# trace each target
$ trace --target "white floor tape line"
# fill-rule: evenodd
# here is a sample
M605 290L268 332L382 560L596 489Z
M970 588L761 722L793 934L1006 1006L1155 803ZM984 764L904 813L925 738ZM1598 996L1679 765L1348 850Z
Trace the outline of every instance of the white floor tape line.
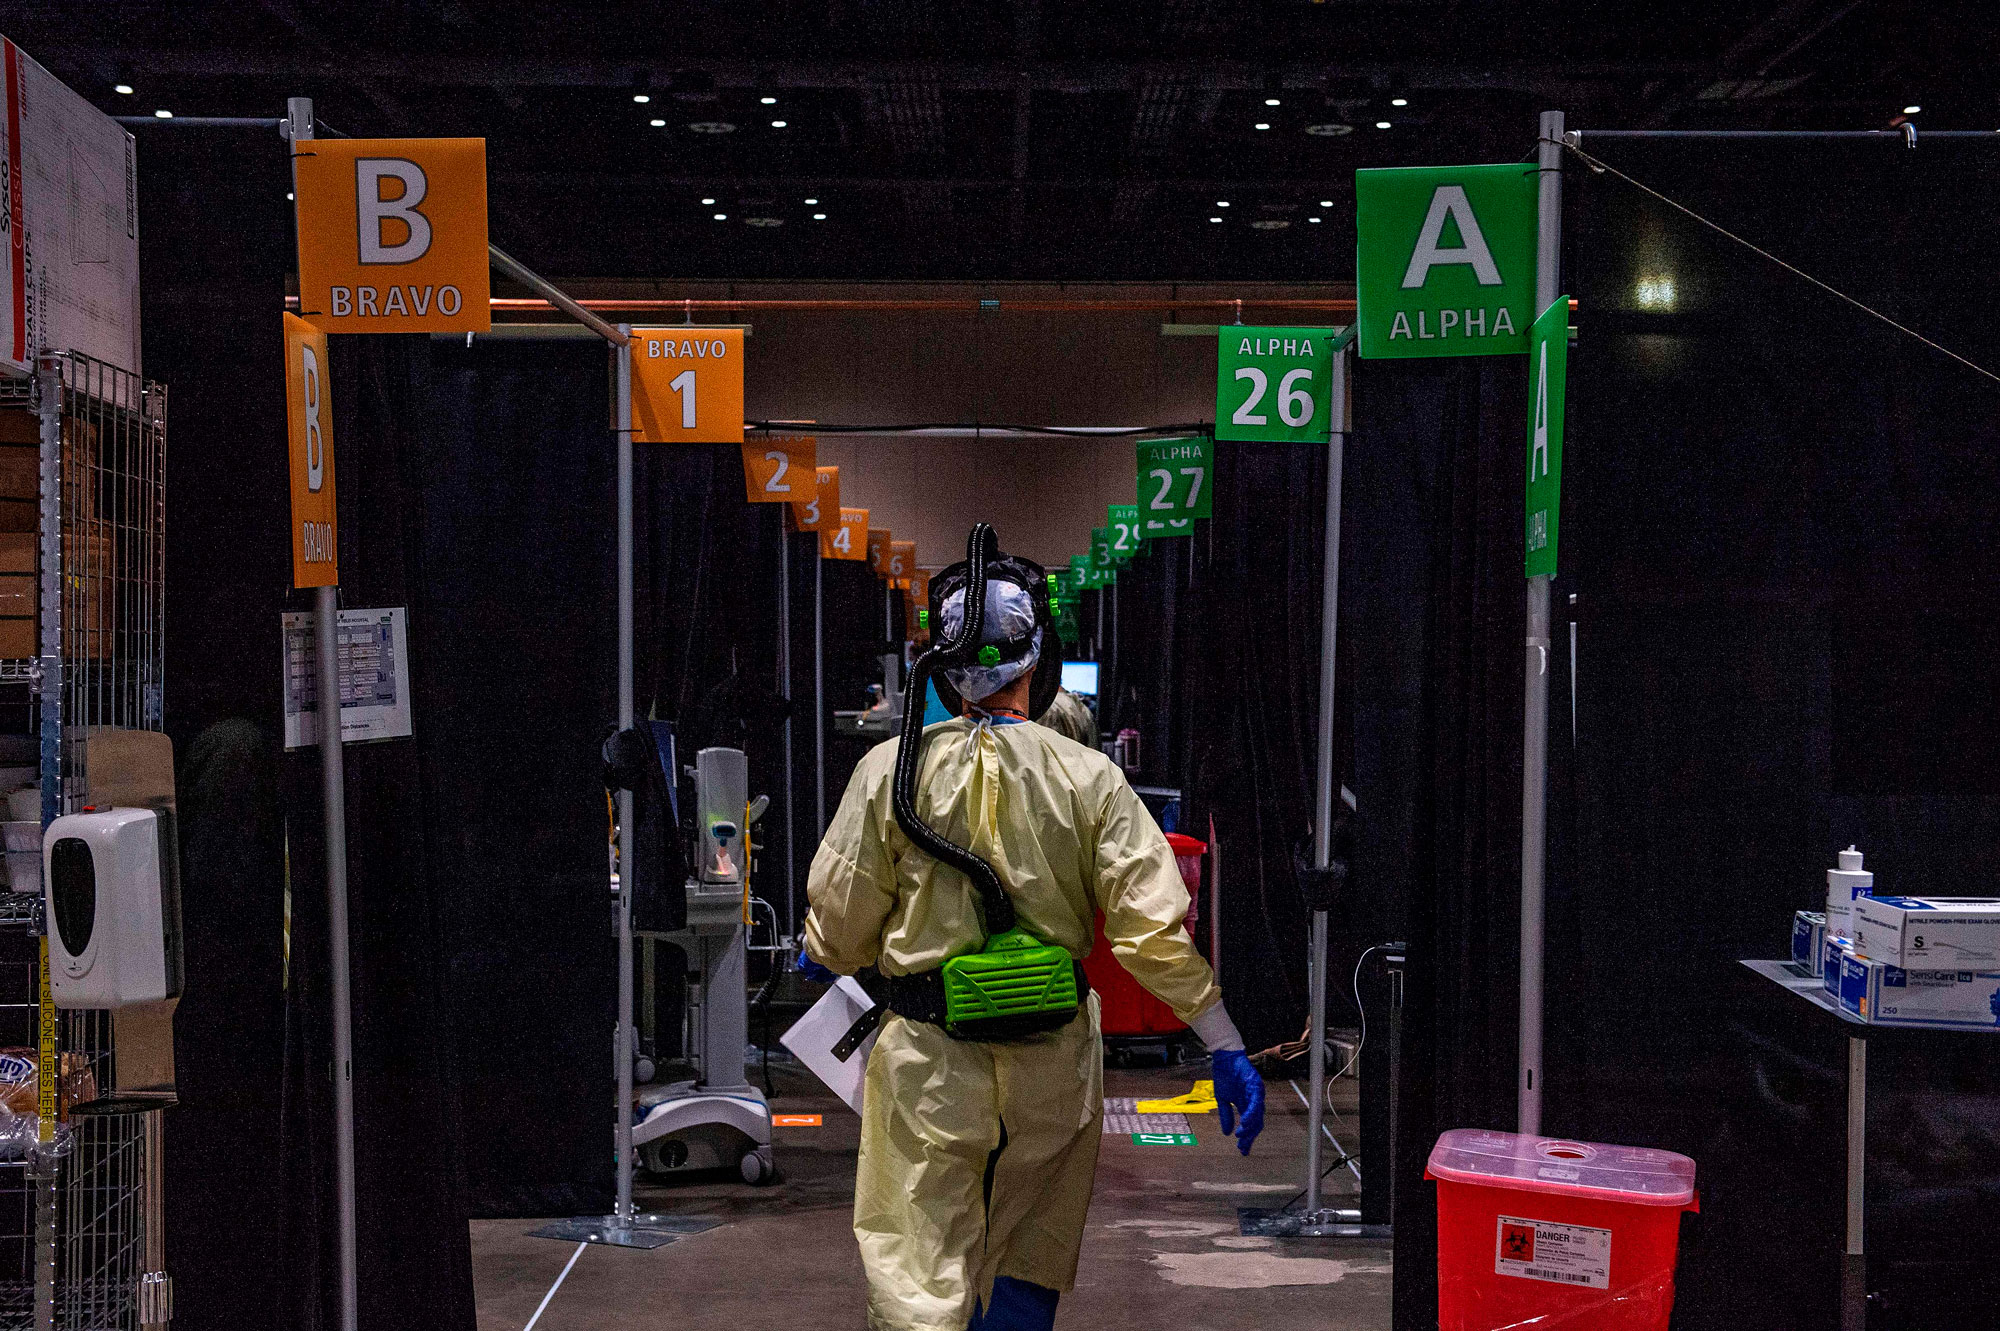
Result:
M586 1242L579 1242L575 1250L525 1326L523 1331L533 1331L533 1329L585 1249L590 1245Z

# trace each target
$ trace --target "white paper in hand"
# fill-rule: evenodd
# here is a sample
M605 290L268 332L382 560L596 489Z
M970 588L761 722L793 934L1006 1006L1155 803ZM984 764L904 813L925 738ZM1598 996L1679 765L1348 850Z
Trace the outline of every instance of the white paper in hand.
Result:
M781 1037L781 1042L854 1111L861 1114L865 1069L878 1034L873 1031L845 1061L836 1057L832 1048L845 1036L857 1020L875 1005L855 978L843 975L809 1011Z

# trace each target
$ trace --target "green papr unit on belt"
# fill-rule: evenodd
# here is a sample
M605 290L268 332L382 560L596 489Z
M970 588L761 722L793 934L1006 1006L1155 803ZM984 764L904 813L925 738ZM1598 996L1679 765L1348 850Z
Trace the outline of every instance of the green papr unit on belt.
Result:
M920 708L908 708L899 749L894 790L894 812L900 826L916 846L967 875L980 892L988 936L981 951L948 959L942 966L946 1032L957 1039L994 1041L1014 1039L1067 1025L1078 1013L1084 989L1078 964L1065 948L1042 942L1018 927L1015 910L990 862L948 840L917 816L914 795L923 736ZM913 665L909 693L921 697L935 668L975 661L987 666L998 665L1003 655L993 643L976 649L984 628L989 561L1002 559L992 529L983 523L974 526L968 542L962 619L959 633L923 654ZM1046 591L1038 597L1038 623L1048 615Z

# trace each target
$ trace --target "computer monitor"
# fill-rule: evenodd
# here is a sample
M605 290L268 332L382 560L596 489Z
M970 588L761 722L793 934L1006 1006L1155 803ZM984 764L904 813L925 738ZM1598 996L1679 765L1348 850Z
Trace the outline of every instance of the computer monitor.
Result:
M1064 689L1074 694L1096 697L1099 690L1099 664L1094 661L1071 661L1065 660L1061 669L1061 684Z

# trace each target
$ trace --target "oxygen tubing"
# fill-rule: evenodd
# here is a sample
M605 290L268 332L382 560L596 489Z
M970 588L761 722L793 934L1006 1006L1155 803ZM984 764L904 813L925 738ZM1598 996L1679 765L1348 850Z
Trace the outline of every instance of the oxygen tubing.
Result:
M968 849L951 841L920 819L915 806L915 786L919 774L923 736L923 704L931 676L938 667L973 663L983 630L987 587L986 560L998 555L997 540L990 525L981 522L973 527L967 545L968 572L963 615L959 633L925 651L912 667L893 787L893 810L899 826L916 846L968 876L980 893L989 937L1013 930L1017 915L991 864Z

